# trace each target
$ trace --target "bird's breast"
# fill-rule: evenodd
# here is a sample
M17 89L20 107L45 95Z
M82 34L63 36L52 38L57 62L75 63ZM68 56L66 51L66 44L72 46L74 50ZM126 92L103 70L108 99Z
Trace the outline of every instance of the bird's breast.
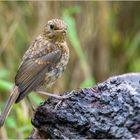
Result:
M69 51L67 45L63 44L65 45L60 46L62 47L58 46L60 47L58 48L62 50L62 55L60 61L54 66L56 67L53 67L51 71L46 73L45 78L45 84L47 87L53 84L56 80L57 78L58 80L59 76L60 78L66 68L67 64L69 60Z

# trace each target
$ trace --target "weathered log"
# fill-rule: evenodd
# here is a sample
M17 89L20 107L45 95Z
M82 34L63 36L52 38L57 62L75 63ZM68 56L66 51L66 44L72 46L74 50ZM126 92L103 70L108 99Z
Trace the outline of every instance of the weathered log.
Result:
M128 74L112 77L108 79L104 82L99 84L93 88L87 88L79 91L75 91L72 97L68 99L63 100L63 101L56 110L54 109L59 100L53 98L49 98L49 100L41 104L36 110L32 123L35 126L30 137L35 139L39 138L44 139L50 138L51 139L91 139L95 138L126 139L135 138L140 139L140 73L130 73ZM94 89L98 90L96 93Z

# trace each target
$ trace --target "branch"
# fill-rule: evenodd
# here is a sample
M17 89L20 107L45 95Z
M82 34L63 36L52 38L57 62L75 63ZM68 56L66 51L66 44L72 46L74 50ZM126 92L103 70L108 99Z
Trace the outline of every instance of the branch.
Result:
M47 101L41 104L36 110L32 123L34 126L32 133L29 138L38 139L86 139L101 138L126 139L135 138L140 139L140 73L130 73L128 74L122 75L109 78L104 82L99 84L94 88L98 91L96 93L93 88L86 88L79 91L75 91L74 95L70 98L63 101L59 106L57 110L53 109L58 102L58 100L51 98Z

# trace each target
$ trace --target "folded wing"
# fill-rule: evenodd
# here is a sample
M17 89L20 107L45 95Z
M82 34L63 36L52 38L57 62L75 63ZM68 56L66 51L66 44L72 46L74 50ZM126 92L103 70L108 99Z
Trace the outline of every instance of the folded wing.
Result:
M16 103L20 101L22 99L30 92L34 90L38 87L42 85L45 79L46 72L47 73L49 73L52 69L56 67L57 63L60 61L61 57L61 52L62 51L58 50L54 52L53 51L47 54L37 58L33 58L27 59L24 61L23 62L19 68L15 79L15 83L18 87L20 92L19 96L16 101Z

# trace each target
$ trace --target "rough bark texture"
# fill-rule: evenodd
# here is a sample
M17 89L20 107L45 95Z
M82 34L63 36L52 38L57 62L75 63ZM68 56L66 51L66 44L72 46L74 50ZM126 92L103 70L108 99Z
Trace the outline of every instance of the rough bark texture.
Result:
M121 139L125 138L126 139L135 138L140 139L140 73L131 73L128 74L112 77L108 79L104 82L99 84L96 86L97 92L94 91L93 88L84 89L80 91L76 91L72 97L63 101L55 111L54 107L58 102L58 100L51 98L47 101L41 104L36 110L32 123L34 125L34 129L31 134L29 138L33 138L35 139L40 138L45 139L43 138L58 139L78 139L108 138Z

